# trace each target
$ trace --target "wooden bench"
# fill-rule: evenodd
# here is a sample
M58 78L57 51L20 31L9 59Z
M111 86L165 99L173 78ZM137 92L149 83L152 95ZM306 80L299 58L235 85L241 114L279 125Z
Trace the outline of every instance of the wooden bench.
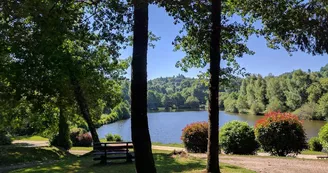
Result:
M134 153L129 151L129 149L133 149L133 145L132 142L117 142L113 143L95 143L93 147L94 148L93 152L94 158L93 160L100 160L100 163L107 163L107 160L114 160L125 159L127 163L128 162L132 162L132 159L134 159Z
M317 156L317 159L328 159L328 155L326 156Z

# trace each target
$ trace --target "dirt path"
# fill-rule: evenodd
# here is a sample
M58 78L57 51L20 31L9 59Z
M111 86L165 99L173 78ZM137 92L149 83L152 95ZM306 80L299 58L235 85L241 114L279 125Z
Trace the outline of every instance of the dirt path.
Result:
M49 142L47 141L37 141L21 140L15 140L11 143L16 144L17 144L28 147L44 147L49 146Z

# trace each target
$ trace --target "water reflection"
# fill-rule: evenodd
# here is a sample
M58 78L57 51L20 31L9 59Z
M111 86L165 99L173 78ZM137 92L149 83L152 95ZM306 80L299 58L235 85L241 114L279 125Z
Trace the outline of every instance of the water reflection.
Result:
M207 111L190 111L188 112L158 112L148 113L149 126L151 138L153 142L172 143L179 143L181 142L180 138L182 133L182 129L188 124L199 121L208 121L208 115ZM104 125L98 129L98 133L101 138L104 138L107 133L118 134L122 136L124 140L131 141L131 123L130 119L116 122L112 124ZM245 121L252 126L254 126L255 122L263 116L248 115L238 114L231 114L221 111L220 112L220 118L219 125L221 126L230 121L235 120ZM309 138L317 135L319 130L326 122L320 121L304 121L304 127Z

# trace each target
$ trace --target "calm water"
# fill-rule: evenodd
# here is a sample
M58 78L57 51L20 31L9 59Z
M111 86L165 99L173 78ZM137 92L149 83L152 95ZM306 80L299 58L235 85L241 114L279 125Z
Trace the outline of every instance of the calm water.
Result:
M148 113L149 127L152 142L171 143L181 143L180 137L182 133L182 129L188 124L195 122L208 120L208 115L207 111L195 111L193 112L166 112ZM120 121L100 127L98 130L99 137L104 138L106 134L110 133L114 134L118 134L122 136L124 140L131 141L131 124L130 119ZM228 114L220 110L220 118L219 125L221 126L230 121L235 120L245 121L254 126L255 122L262 116ZM306 131L308 138L315 136L317 136L319 129L326 123L322 121L304 121L304 127Z

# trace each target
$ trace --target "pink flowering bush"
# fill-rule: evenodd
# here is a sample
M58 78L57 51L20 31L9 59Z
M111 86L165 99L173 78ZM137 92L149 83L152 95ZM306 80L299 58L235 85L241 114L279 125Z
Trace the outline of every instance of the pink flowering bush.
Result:
M187 125L185 128L184 127L181 138L188 152L203 153L204 153L207 151L208 129L208 123L206 122L198 122Z

